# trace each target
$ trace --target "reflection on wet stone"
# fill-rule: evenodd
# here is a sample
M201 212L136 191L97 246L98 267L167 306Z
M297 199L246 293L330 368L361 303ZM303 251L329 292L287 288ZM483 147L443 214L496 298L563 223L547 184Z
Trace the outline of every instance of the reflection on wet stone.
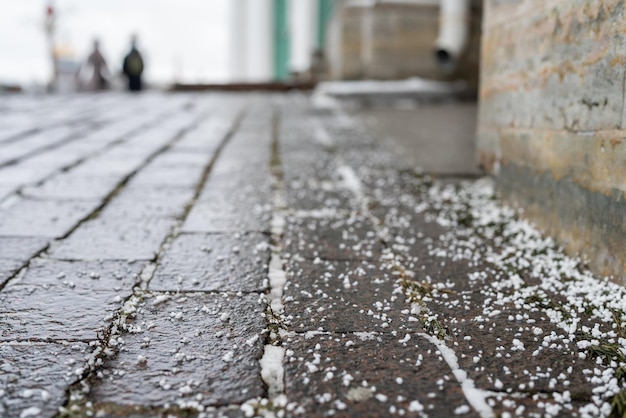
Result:
M260 379L259 359L262 355L264 336L259 333L265 327L264 308L257 295L239 296L191 294L185 296L163 294L144 299L133 322L133 332L124 336L124 344L120 352L102 371L102 378L96 382L89 396L96 405L110 403L128 405L165 406L188 402L209 406L235 404L263 394L264 386Z
M181 290L224 291L263 292L265 276L267 263L269 259L269 247L266 236L256 233L247 234L183 234L176 238L166 252L149 285L150 290Z
M30 200L24 199L5 209L0 209L0 236L25 236L58 238L64 236L79 222L88 216L101 203L97 201L65 201L43 200Z
M7 417L34 416L54 416L66 400L66 391L67 387L77 381L86 359L90 352L88 345L81 343L68 343L13 345L0 343L0 416Z
M131 294L132 290L118 291L97 291L82 288L60 287L11 286L4 289L0 295L0 341L27 340L94 340L108 328L114 315L120 308L125 298Z

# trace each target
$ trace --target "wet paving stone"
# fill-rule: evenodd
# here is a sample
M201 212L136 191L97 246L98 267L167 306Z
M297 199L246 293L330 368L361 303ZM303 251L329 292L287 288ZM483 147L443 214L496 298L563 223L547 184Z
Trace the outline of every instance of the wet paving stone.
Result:
M8 208L0 209L0 236L35 236L57 238L64 236L81 221L90 215L102 203L98 201L72 201L38 200L23 199Z
M91 351L88 345L83 343L23 344L0 344L0 416L7 417L54 417L67 398L66 391L69 386L78 380L79 376L76 372L84 367L86 358Z
M268 207L258 205L250 207L241 207L228 203L224 205L218 202L212 202L210 203L198 202L191 210L182 227L182 232L193 233L241 232L239 233L252 232L264 232L269 231L270 225L271 214Z
M12 194L17 190L17 186L11 185L4 185L0 184L0 202L1 202Z
M194 193L192 189L176 188L169 188L156 186L138 186L131 182L127 186L122 193L110 202L103 210L101 214L101 218L107 220L116 220L120 219L137 220L157 218L179 218L184 215L186 206L193 198Z
M195 189L201 178L204 167L196 165L184 166L165 166L161 164L154 164L140 171L133 179L129 185L138 187L149 186L163 188L178 188Z
M245 416L238 405L230 407L226 406L222 407L203 407L203 412L198 412L197 409L192 409L176 407L163 408L138 405L134 406L109 403L98 403L95 408L85 409L96 416L111 418L244 418Z
M12 283L10 288L20 286L32 287L36 286L45 288L54 287L99 291L117 291L122 290L129 291L140 281L139 276L146 263L140 262L110 261L95 261L85 262L63 261L43 258L39 258L32 261L24 275Z
M119 405L140 405L152 407L165 407L196 403L205 406L216 406L238 404L255 397L263 395L265 389L260 377L259 360L263 352L265 320L263 316L264 304L260 303L258 295L231 296L199 294L159 295L144 300L133 322L135 332L123 336L124 343L119 354L102 369L102 378L94 382L89 396L97 409L99 404L113 403Z
M184 150L177 146L184 142L184 139L164 153L160 155L152 161L151 166L158 169L177 168L191 167L202 168L206 167L209 163L214 152L193 150ZM223 138L221 136L216 138L211 138L205 142L209 143L212 142L215 148Z
M327 155L323 154L316 158L311 158L311 154L303 154L289 153L291 154L282 156L282 166L284 174L284 178L287 182L296 181L306 181L312 179L330 181L336 179L336 175L337 163Z
M4 288L0 295L0 341L18 341L81 340L95 340L102 332L108 328L114 315L122 305L125 298L133 292L129 289L116 291L98 291L89 289L53 286L45 287L16 285Z
M286 191L286 202L288 207L295 210L303 211L336 210L354 210L358 208L358 204L354 200L352 193L346 190L339 190L325 189L324 186L317 188L304 188L293 185Z
M298 404L290 410L289 416L321 417L330 415L344 417L381 416L449 417L457 415L471 417L477 416L467 404L460 387L447 365L428 341L416 336L405 342L400 341L405 336L378 335L374 333L338 334L326 334L297 335L289 338L284 345L286 349L285 368L285 392L288 398Z
M108 220L96 219L84 224L69 237L51 248L49 253L51 258L67 260L152 260L158 252L160 247L175 223L174 219L160 218L130 220L121 218Z
M205 291L262 292L266 289L264 283L267 276L267 264L269 260L269 245L267 236L259 233L250 233L246 234L182 234L175 239L167 250L148 287L153 290L180 291Z
M228 170L224 172L215 172L213 169L209 178L198 198L198 202L203 203L210 203L217 202L225 209L231 210L238 209L248 210L257 206L263 206L271 204L271 185L269 180L270 176L269 172L265 173L266 170L257 170L250 167L240 168L237 170Z
M285 313L290 320L292 329L296 331L368 332L401 333L422 331L421 325L416 318L411 317L403 294L396 291L395 278L389 271L382 271L377 264L369 262L350 262L320 261L316 263L289 261L287 265L287 281L284 293Z
M75 175L72 173L65 173L54 177L39 186L25 188L23 192L26 196L42 199L75 200L101 200L111 193L122 180L120 176L91 176Z
M31 237L0 237L0 259L23 260L27 260L47 247L49 240L45 238Z
M433 309L456 341L454 349L460 352L459 364L476 383L479 387L492 391L512 393L517 392L551 394L569 392L574 399L591 401L592 388L588 383L584 370L594 370L595 360L589 358L580 358L577 344L568 338L567 334L560 330L546 318L532 315L528 318L518 317L520 310L499 307L492 316L480 315L475 311L458 309L456 315L451 315L451 310L440 305Z
M25 264L25 262L18 260L8 260L0 259L0 286L2 286L22 268Z
M203 126L185 135L182 140L181 140L172 146L171 151L183 153L194 153L198 155L212 155L218 148L222 140L229 130L232 122L220 121L219 123L212 126ZM172 152L167 153L172 155Z
M579 411L589 402L583 402L573 399L564 404L561 400L557 401L554 396L561 397L559 393L552 394L534 393L518 393L514 395L500 394L495 394L486 400L492 408L497 417L503 417L507 416L514 417L542 418L547 416L558 417L571 417L580 416Z
M49 240L45 238L31 237L0 237L0 287L4 284L8 278L14 274L20 269L34 256L45 249L48 245Z
M288 218L284 241L285 252L292 255L312 260L318 258L325 260L370 260L379 259L383 246L372 226L366 219L359 217L352 217L345 219L290 218Z
M30 259L32 254L36 254L41 251L47 246L49 241L47 238L29 237L0 237L0 258L3 259L19 260Z

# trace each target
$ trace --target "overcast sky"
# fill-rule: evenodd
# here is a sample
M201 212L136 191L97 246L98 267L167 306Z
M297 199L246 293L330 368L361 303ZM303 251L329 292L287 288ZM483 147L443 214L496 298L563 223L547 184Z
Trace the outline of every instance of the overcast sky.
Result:
M177 76L184 82L206 82L227 81L229 77L230 50L229 27L229 0L54 0L55 7L58 12L58 40L72 49L77 59L82 62L90 51L94 37L101 39L101 49L111 69L118 72L122 60L129 47L129 40L132 33L137 33L139 37L139 46L146 59L146 78L151 81L170 82ZM0 0L0 80L29 84L35 82L43 83L49 79L50 67L43 28L45 9L50 0Z

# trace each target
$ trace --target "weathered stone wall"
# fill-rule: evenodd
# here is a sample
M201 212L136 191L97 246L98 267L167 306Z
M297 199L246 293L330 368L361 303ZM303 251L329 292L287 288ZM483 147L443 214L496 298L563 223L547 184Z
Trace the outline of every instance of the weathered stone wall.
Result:
M480 1L473 3L470 25L471 35L465 52L456 72L449 74L442 73L438 67L434 55L435 43L439 29L439 4L380 3L374 6L353 6L340 8L331 24L328 49L330 73L332 79L400 79L412 77L420 77L441 80L452 80L463 79L476 86L478 82L481 10Z
M589 258L592 268L602 274L610 274L626 284L626 123L625 106L626 22L624 18L624 0L485 0L481 62L481 77L478 137L478 157L482 166L497 173L502 194L513 203L523 207L527 216L556 237L571 253L581 253Z

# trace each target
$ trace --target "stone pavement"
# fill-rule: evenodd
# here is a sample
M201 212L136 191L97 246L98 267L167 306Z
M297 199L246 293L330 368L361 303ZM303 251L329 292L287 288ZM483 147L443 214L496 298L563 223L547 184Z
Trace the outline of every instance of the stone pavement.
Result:
M65 97L4 96L0 102L0 416L6 417L369 416L446 417L551 416L623 416L626 409L626 293L623 288L592 277L579 260L570 259L513 211L498 204L488 178L470 182L431 179L420 175L393 146L368 132L340 111L315 111L301 95L104 95Z

